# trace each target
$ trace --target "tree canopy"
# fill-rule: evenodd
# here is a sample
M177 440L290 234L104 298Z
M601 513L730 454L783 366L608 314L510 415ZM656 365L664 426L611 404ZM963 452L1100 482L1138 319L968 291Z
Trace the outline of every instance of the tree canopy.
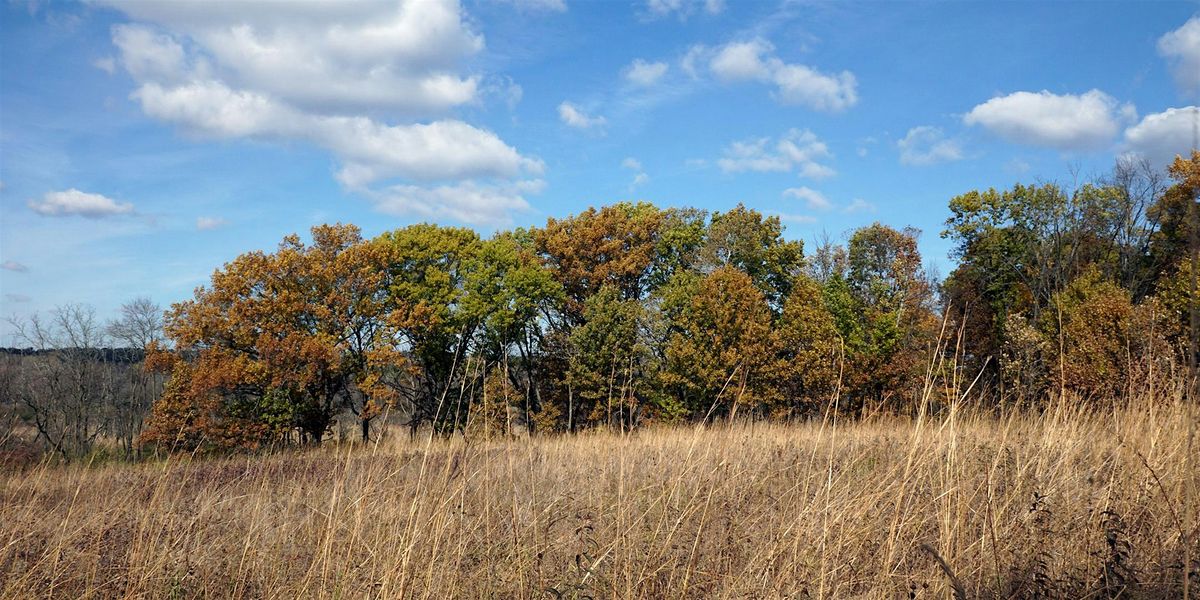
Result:
M337 419L356 418L369 437L372 421L385 411L440 433L570 431L592 426L637 427L647 423L727 418L803 418L831 411L914 411L921 402L952 402L968 384L993 401L1036 405L1067 393L1094 399L1132 393L1156 369L1177 370L1188 363L1194 273L1189 253L1200 182L1200 153L1178 158L1163 176L1143 164L1122 162L1109 174L1073 188L1047 183L968 191L951 199L943 237L953 242L956 267L942 283L930 278L918 248L920 231L875 223L847 233L842 244L825 239L808 258L800 241L788 237L780 220L741 205L720 213L622 202L483 238L470 229L419 223L366 239L354 225L313 227L310 242L288 235L274 252L247 252L215 271L209 284L167 312L164 341L148 337L152 365L170 375L163 398L156 404L142 442L175 448L250 448L293 440L320 443ZM143 337L136 305L113 335Z

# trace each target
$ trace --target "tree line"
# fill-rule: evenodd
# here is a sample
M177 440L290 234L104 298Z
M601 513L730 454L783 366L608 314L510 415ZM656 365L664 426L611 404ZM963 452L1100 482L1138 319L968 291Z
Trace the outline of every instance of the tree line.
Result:
M956 268L942 281L926 272L918 247L919 230L875 224L852 231L841 244L824 238L807 254L802 242L786 239L780 219L740 205L724 213L623 202L483 238L470 229L420 223L367 239L355 225L314 226L309 243L290 235L272 252L248 252L223 265L193 297L166 310L162 338L147 339L145 369L164 383L139 435L141 444L175 450L255 448L288 442L320 443L337 420L351 419L367 439L384 416L443 435L481 436L578 431L597 426L631 429L650 423L710 421L735 417L797 419L828 413L909 412L965 399L988 406L1037 408L1067 395L1105 404L1145 391L1183 394L1196 356L1193 315L1196 200L1200 185L1200 151L1160 172L1143 162L1122 160L1105 176L1068 188L1052 182L976 191L952 198L943 236L955 243Z

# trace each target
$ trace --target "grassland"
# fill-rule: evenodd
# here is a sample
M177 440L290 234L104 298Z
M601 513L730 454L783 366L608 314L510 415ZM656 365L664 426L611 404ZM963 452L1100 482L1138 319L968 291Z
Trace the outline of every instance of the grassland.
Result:
M991 416L963 410L912 419L881 418L847 423L734 424L482 441L392 435L381 442L219 459L176 458L134 464L43 466L0 475L0 586L3 597L524 598L717 598L1176 597L1200 595L1197 493L1200 488L1200 443L1194 437L1199 410L1176 403L1146 401L1110 411L1063 405L1040 415Z

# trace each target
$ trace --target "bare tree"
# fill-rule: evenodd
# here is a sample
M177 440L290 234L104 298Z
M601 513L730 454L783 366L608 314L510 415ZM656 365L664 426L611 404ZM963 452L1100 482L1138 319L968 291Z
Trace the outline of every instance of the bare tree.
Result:
M145 349L151 342L161 342L163 338L163 308L148 297L138 297L123 304L120 308L120 317L109 322L107 332L113 339L131 348Z
M0 448L19 434L21 423L20 415L21 397L18 391L18 386L21 372L20 368L21 356L17 354L3 353L0 357Z
M835 243L827 231L823 231L814 244L814 251L808 262L808 274L819 283L824 284L835 275L844 277L848 268L846 251L845 247Z
M141 366L145 350L149 344L163 342L163 308L148 297L139 297L122 304L119 318L110 321L106 329L113 340L127 347L129 351L121 354L125 359L118 368L123 379L122 393L113 396L110 414L112 435L116 437L127 457L133 457L137 452L136 441L141 432L145 417L149 412L153 403L161 393L165 376L158 372L148 372Z
M44 320L36 314L24 320L10 319L18 339L31 346L31 352L25 357L12 392L26 410L39 438L53 451L66 458L87 454L104 429L108 409L116 386L112 371L105 363L105 333L92 307L68 303L53 310L49 319Z
M1149 256L1151 237L1159 225L1150 218L1150 208L1165 190L1167 181L1163 173L1155 169L1146 158L1121 157L1115 164L1111 173L1100 180L1101 184L1117 191L1118 201L1113 215L1117 246L1120 252L1118 265L1120 282L1138 298L1151 292L1150 285L1157 274L1155 266L1145 259Z

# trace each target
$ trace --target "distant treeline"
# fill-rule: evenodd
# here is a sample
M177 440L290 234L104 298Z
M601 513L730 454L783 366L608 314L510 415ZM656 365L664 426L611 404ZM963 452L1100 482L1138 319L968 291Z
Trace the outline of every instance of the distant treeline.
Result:
M356 413L367 437L371 421L391 407L402 410L413 429L426 424L442 434L489 435L516 431L572 431L600 425L633 429L647 422L700 421L727 417L798 418L830 410L907 412L969 397L973 403L1034 406L1067 394L1107 403L1152 386L1174 386L1182 394L1189 347L1192 266L1187 258L1200 179L1200 152L1160 173L1145 163L1120 161L1110 174L1069 189L1050 183L968 193L952 199L944 236L956 243L957 268L941 283L924 271L915 231L874 224L851 232L844 244L824 240L806 256L801 242L785 239L781 220L740 205L726 213L623 202L482 239L470 229L418 224L364 240L354 225L313 227L311 245L289 235L274 253L244 253L216 272L209 285L167 312L165 332L174 349L152 343L148 363L171 376L141 439L167 449L258 447L293 435L319 442L342 409Z
M85 348L41 349L29 347L23 348L6 348L0 347L0 355L36 356L51 355L63 353L82 353L94 360L110 363L141 363L145 357L145 348L114 348L110 347L100 348Z

